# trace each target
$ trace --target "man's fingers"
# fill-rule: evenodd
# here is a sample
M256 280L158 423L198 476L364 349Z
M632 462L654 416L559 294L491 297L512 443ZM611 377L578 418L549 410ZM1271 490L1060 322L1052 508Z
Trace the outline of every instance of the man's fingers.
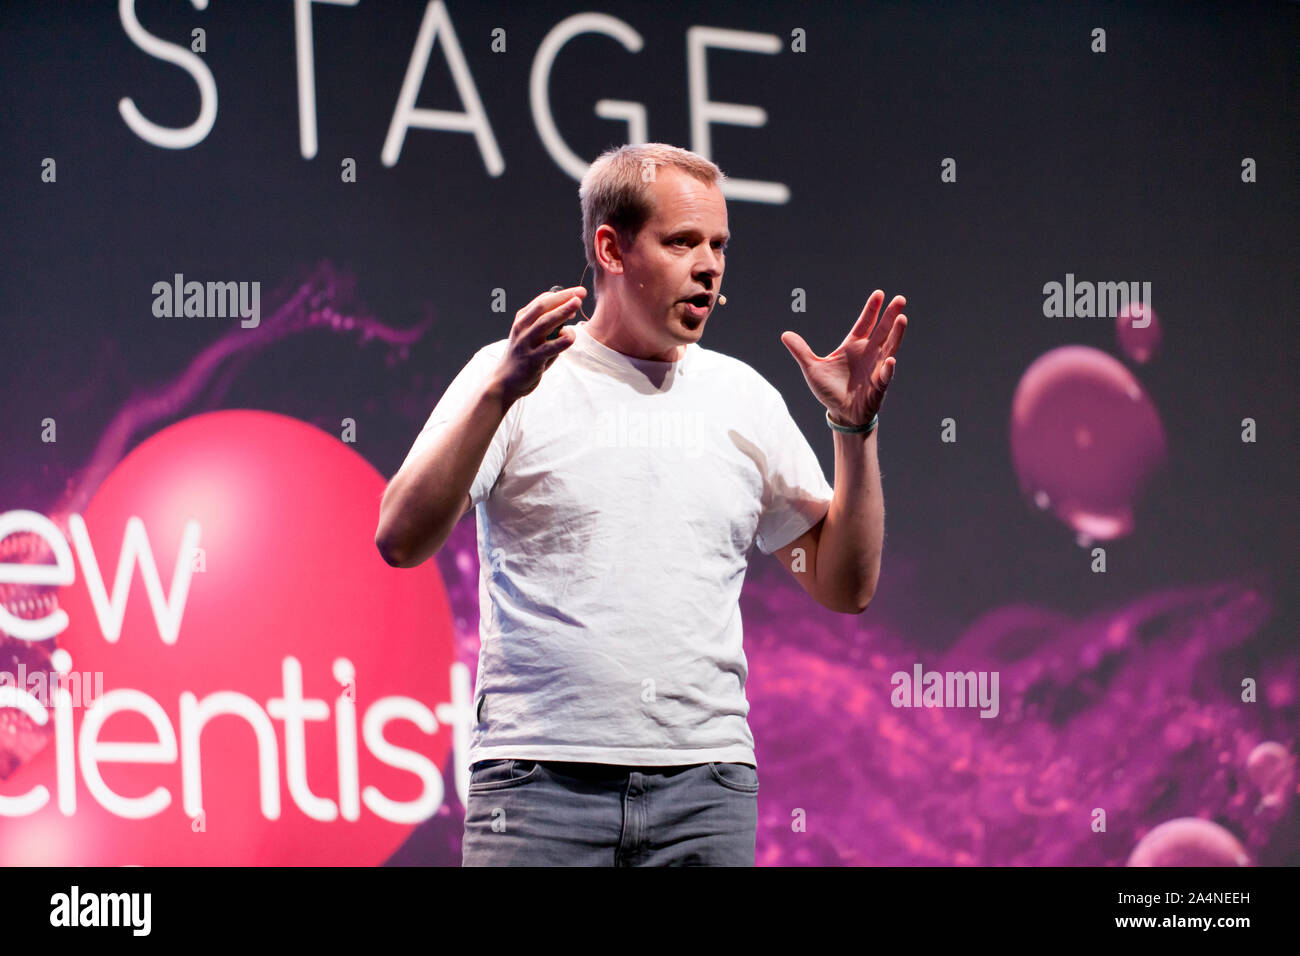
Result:
M900 314L895 319L888 339L883 348L883 354L887 356L892 356L896 354L901 343L907 324L907 319L905 315Z
M884 295L883 290L875 290L868 299L859 317L856 321L850 332L849 338L866 336L875 323Z
M542 363L542 369L543 373L548 370L554 363L558 357L559 353L571 345L572 342L562 337L561 338L548 342L535 354L547 356Z
M580 308L581 300L575 295L563 301L556 307L536 318L524 333L525 339L530 347L538 347L554 329L573 318Z
M576 336L569 329L561 329L559 336L555 340L544 341L533 353L540 356L549 356L544 367L549 367L555 356L574 343Z
M856 338L866 338L869 344L874 340L878 341L892 331L892 324L894 319L906 305L906 298L901 295L895 295L881 315L880 306L884 299L883 290L876 290L869 298L865 307L849 334L848 340Z
M895 321L906 303L906 299L899 294L889 303L879 321L873 329L867 344L882 342L895 331Z
M585 287L579 286L541 294L517 314L516 322L525 336L531 336L538 322L544 319L547 313L563 305L569 300L577 296L580 302L586 294Z
M883 386L887 387L892 380L896 363L896 360L891 357L886 360L881 376Z

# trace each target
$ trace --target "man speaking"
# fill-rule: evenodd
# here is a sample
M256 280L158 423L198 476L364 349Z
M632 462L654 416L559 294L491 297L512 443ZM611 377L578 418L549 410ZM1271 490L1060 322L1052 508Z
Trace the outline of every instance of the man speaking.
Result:
M861 613L873 597L880 571L884 516L877 451L877 419L906 324L899 295L876 322L885 295L877 289L839 348L819 358L794 331L782 336L834 431L835 479L833 490L778 391L746 363L698 344L719 296L729 234L722 171L699 155L662 143L610 149L593 163L580 186L584 245L598 303L590 319L568 326L586 295L582 286L539 295L516 314L508 336L481 348L448 387L383 496L375 542L389 565L415 568L439 550L464 512L476 508L480 565L481 636L463 850L463 865L754 865L759 780L744 688L747 675L739 600L750 547L775 554L814 601L841 613Z

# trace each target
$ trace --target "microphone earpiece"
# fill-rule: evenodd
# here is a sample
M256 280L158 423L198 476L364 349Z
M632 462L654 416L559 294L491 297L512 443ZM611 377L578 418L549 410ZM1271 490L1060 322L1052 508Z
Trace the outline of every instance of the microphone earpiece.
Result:
M719 294L717 301L718 305L727 305L727 296Z

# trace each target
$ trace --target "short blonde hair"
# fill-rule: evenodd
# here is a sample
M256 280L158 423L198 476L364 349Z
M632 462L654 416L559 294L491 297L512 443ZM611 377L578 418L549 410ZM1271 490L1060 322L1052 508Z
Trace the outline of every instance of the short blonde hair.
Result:
M709 185L723 186L727 178L716 164L696 153L665 143L626 144L607 150L594 161L582 179L579 190L582 213L582 239L587 263L593 270L596 284L600 283L604 273L595 259L594 238L597 229L606 223L614 228L626 242L631 243L653 213L650 183L653 179L642 174L645 167L675 167Z

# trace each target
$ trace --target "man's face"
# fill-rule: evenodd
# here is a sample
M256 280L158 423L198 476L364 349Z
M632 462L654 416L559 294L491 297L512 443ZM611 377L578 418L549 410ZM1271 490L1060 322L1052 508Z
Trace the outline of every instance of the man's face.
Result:
M623 313L625 320L637 324L637 337L648 344L668 349L699 340L713 307L725 266L724 249L729 237L726 203L719 187L707 184L674 167L658 167L656 180L649 185L654 198L652 215L638 234L632 247L623 253L622 297L629 307ZM686 299L708 293L702 308L693 307Z

